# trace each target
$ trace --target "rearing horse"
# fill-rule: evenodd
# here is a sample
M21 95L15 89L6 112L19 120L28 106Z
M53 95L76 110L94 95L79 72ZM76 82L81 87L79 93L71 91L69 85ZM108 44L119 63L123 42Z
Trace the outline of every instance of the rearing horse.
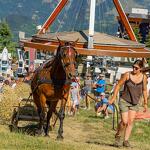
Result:
M47 117L46 122L45 135L48 136L50 124L50 119L52 115L53 112L56 112L56 107L59 100L61 100L61 104L59 112L57 114L60 121L60 124L57 138L63 139L63 122L65 115L65 107L66 103L69 93L70 84L72 79L75 77L76 73L76 67L75 69L76 59L77 53L74 47L77 41L75 42L63 42L58 39L60 44L59 45L56 55L53 60L50 61L46 63L42 66L37 69L31 81L31 88L33 96L34 101L36 105L40 120L39 125L38 134L41 134L44 130L44 122L46 115L46 105L48 106Z

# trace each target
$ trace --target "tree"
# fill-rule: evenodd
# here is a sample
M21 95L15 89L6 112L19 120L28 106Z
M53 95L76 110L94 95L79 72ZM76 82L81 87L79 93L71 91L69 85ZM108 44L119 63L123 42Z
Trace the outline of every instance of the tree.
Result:
M15 44L12 40L13 35L12 37L12 33L10 29L8 24L4 21L0 22L0 51L2 51L4 47L7 47L8 51L12 53L12 55L14 51L15 53L16 42Z

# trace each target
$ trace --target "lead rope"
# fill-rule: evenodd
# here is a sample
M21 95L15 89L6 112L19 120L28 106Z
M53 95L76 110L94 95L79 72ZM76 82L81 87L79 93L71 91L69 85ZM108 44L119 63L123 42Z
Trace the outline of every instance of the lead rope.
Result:
M113 125L112 129L115 130L116 130L115 127L115 112L116 112L117 126L118 129L119 119L118 120L119 116L118 114L119 114L117 106L113 103L112 105L113 105L114 110L113 114L113 118L112 127ZM94 102L98 100L97 99L92 97L86 92L82 89L83 90L85 95L92 99ZM77 80L75 78L75 80L78 84L81 89L81 86ZM109 105L107 105L105 111L106 111Z
M116 130L115 125L115 111L116 113L116 117L117 121L116 119L117 123L117 129L118 127L119 121L118 117L119 119L118 115L119 117L118 112L118 108L117 107L113 102L112 104L114 109L113 114L113 115L112 119L113 117L112 122L112 129L115 130ZM109 105L109 104L107 104L106 109L104 111L105 113L107 109Z

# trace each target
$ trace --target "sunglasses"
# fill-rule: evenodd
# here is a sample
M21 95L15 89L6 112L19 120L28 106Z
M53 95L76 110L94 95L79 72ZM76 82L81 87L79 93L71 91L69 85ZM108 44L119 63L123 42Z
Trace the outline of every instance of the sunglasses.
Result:
M134 66L133 67L132 65L133 69L138 70L141 68Z

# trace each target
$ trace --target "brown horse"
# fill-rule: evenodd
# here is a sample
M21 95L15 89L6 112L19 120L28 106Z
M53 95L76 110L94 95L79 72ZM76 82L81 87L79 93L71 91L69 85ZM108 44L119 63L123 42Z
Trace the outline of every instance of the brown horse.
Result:
M60 124L57 138L63 139L63 122L65 115L65 107L69 92L71 80L75 77L76 73L76 67L75 69L76 59L77 53L74 47L77 41L75 42L63 42L58 39L60 44L57 50L56 56L53 59L39 67L35 72L35 73L31 81L31 88L33 96L34 101L36 105L40 120L39 125L38 134L41 134L44 130L44 121L46 117L46 112L47 112L46 126L45 129L45 135L48 136L50 124L50 119L52 115L53 112L56 113L56 107L59 100L61 100L61 104L59 112L57 114L60 121ZM46 111L46 105L48 107L48 111Z

